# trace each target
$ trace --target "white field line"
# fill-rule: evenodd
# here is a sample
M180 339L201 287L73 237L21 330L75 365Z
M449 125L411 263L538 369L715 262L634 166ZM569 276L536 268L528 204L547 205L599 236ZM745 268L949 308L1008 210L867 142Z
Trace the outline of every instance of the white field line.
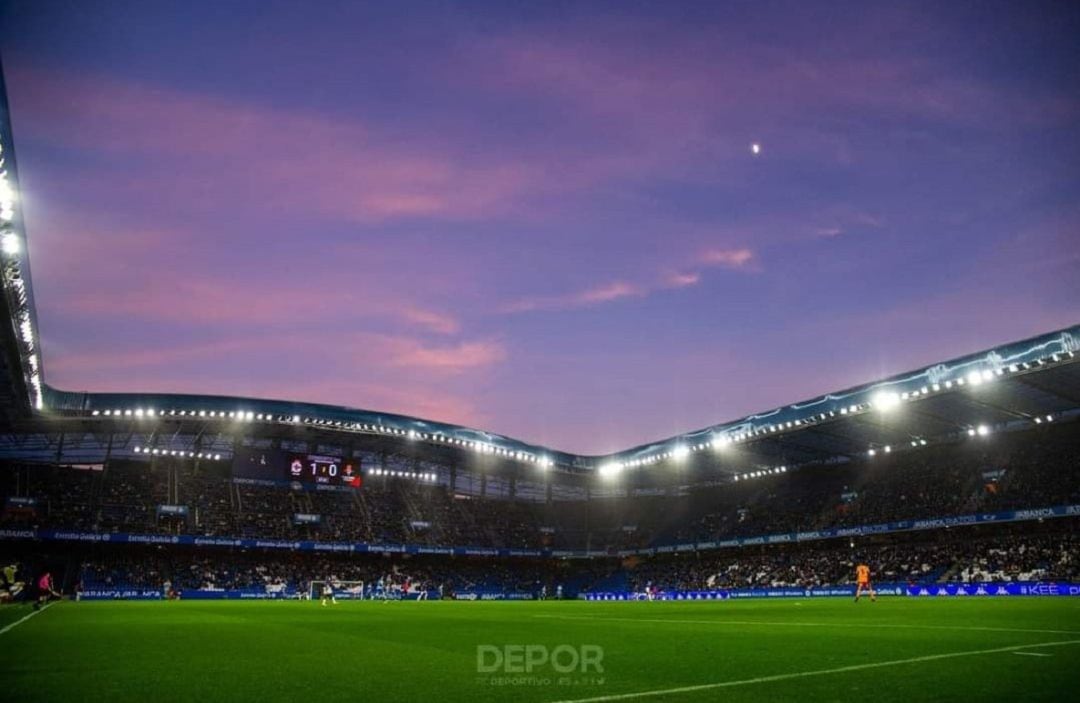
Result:
M781 627L808 627L853 628L864 630L881 628L902 629L950 630L961 631L1023 633L1080 635L1080 631L1072 630L1032 629L979 626L955 626L894 623L842 623L820 622L768 621L734 620L720 619L713 620L695 619L580 616L545 615L541 614L532 616L538 618L568 620L612 621L651 623L673 623L719 625Z
M973 656L1001 653L1034 648L1062 646L1080 644L1079 640L1072 640L964 651L845 666L841 667L773 675L740 680L620 694L563 700L554 703L598 703L664 696L781 681L850 672Z
M39 613L45 610L54 603L49 602L40 609L32 611L18 620L0 629L0 636L11 630L20 624L28 620Z
M1012 652L1016 655L1032 656L1041 657L1049 657L1054 656L1050 654L1033 652L1015 651L1017 652Z

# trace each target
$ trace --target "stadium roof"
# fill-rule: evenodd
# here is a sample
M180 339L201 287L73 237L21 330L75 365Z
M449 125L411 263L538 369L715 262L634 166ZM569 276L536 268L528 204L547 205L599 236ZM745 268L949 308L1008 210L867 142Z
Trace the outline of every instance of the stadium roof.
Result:
M1080 411L1080 369L1075 352L1080 351L1080 325L841 391L604 456L576 455L479 430L412 417L337 406L247 398L166 394L72 393L45 387L45 409L48 416L148 428L155 424L202 424L255 434L294 437L299 429L356 437L356 442L390 452L405 446L423 445L426 453L452 458L459 452L574 471L597 471L606 475L663 464L682 464L732 477L755 473L779 472L798 465L835 462L964 437L1064 420Z
M947 440L1054 421L1080 413L1080 365L1076 364L1080 343L1080 325L929 366L925 368L603 456L577 455L470 428L401 415L329 405L235 397L126 393L72 393L44 386L24 225L18 200L18 183L6 97L0 69L0 249L3 294L0 303L5 324L0 335L0 400L8 427L33 431L46 427L80 429L113 426L172 428L211 426L219 432L295 436L298 432L353 437L349 442L388 451L422 447L425 454L452 461L461 455L476 455L576 473L597 473L608 476L656 465L677 464L732 479L783 471L792 466L840 461Z

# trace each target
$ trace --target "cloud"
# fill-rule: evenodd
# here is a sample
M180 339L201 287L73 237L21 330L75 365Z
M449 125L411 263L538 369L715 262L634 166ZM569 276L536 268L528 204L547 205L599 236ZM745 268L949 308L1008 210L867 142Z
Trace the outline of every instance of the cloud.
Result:
M273 345L279 349L285 345L300 351L302 344L300 340L262 337L234 337L223 340L172 345L166 348L152 347L126 348L122 346L103 348L94 348L84 345L67 354L53 352L60 347L50 343L45 346L48 359L47 368L50 373L63 377L93 378L105 374L117 373L121 375L130 374L134 369L161 370L187 363L212 364L216 361L237 354L249 354L260 349Z
M367 359L374 359L390 366L453 374L489 367L503 362L508 356L503 343L492 340L463 341L448 345L431 345L413 337L401 336L360 334L357 338L365 352L360 355Z
M349 222L368 223L407 218L470 220L505 212L541 179L540 169L523 160L466 151L438 132L401 134L394 125L376 125L354 118L334 117L295 108L288 109L102 77L17 66L20 113L32 116L22 124L21 135L107 157L138 157L150 169L167 173L170 188L161 188L158 180L130 177L106 168L95 175L108 183L108 190L188 209L250 208L290 214L307 213Z
M610 302L628 297L641 296L645 292L638 287L622 281L617 281L605 285L583 291L577 295L572 297L572 302L586 304Z
M873 229L881 229L886 226L886 220L881 216L845 207L834 207L814 218L828 223L812 228L812 235L816 238L829 239Z
M755 263L755 253L748 248L736 248L734 249L711 249L704 252L700 258L702 264L736 270L748 268Z
M683 288L697 285L701 279L701 274L695 271L685 272L677 272L670 272L666 277L664 282L666 286L673 288Z
M515 313L539 310L557 310L589 307L632 297L640 297L648 294L648 289L623 281L614 281L609 283L589 288L565 295L546 296L526 298L512 302L502 308L502 312Z
M845 230L840 227L834 226L832 227L819 227L814 229L814 235L823 238L832 238L844 234Z
M460 329L460 323L453 315L412 307L407 307L401 310L402 317L409 322L440 334L448 335L457 333Z
M632 298L644 298L660 291L693 287L701 283L702 275L699 271L681 271L675 270L659 275L650 281L637 283L624 280L617 280L564 295L556 295L528 297L513 301L499 308L501 313L518 313L542 310L564 310L590 307ZM755 262L754 252L748 248L714 249L703 253L698 263L710 266L732 269L749 269Z

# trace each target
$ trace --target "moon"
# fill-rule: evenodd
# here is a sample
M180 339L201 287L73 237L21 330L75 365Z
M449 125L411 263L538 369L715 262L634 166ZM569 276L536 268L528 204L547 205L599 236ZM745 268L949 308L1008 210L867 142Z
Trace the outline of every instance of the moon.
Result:
M759 155L761 152L761 145L755 142L751 144L750 149L753 155Z

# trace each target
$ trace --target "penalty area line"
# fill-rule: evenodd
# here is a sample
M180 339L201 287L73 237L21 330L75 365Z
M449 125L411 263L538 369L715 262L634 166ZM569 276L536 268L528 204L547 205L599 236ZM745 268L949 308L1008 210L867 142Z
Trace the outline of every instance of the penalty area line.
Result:
M853 665L827 669L812 670L715 683L592 697L561 700L553 703L598 703L656 697L750 685L882 668L957 658L1018 651L1036 648L1064 646L1080 644L1080 639L972 650Z
M40 609L32 611L18 620L0 629L0 635L4 634L38 614L49 608L53 603L49 602Z

